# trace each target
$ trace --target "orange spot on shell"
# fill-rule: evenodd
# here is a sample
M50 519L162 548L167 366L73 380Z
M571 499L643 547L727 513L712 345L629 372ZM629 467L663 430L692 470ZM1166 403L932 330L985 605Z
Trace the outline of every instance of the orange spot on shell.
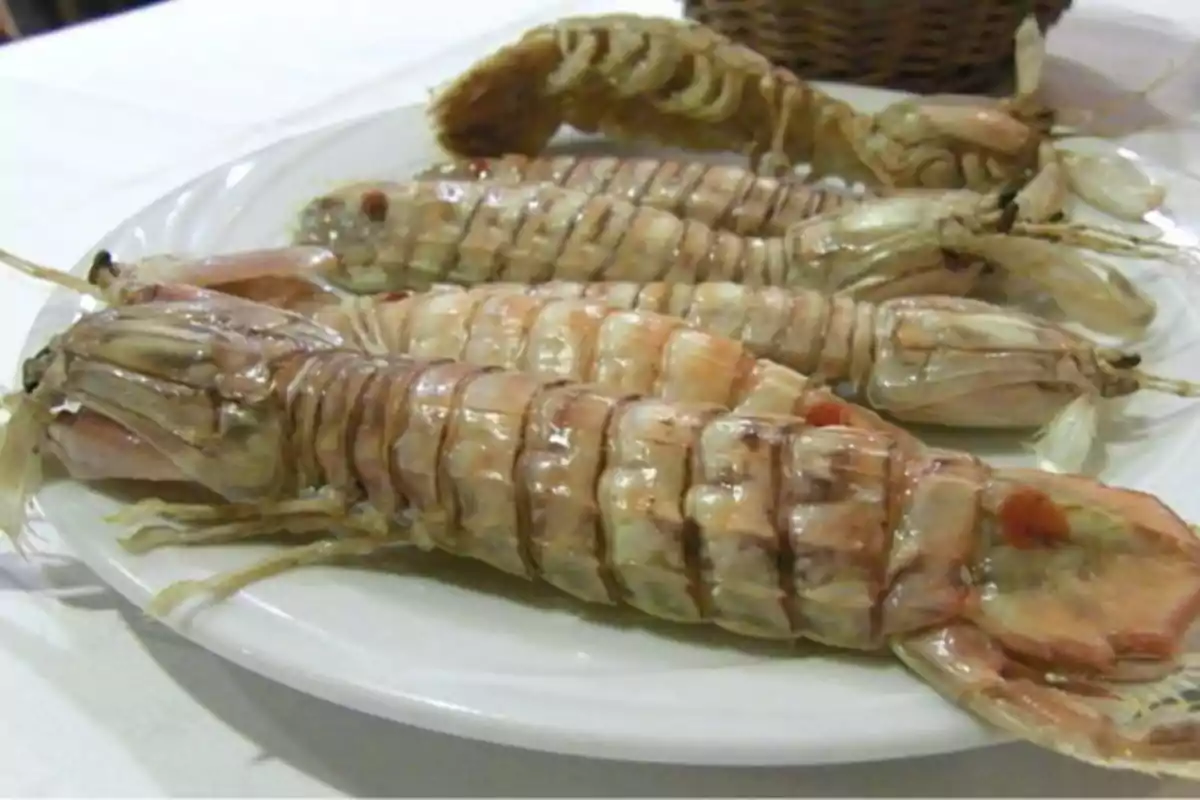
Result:
M832 401L823 401L813 405L804 412L804 419L806 423L815 427L821 427L841 425L847 425L851 422L850 410L842 404Z
M1020 487L1009 494L1001 503L997 513L1003 538L1011 546L1018 549L1030 549L1053 546L1067 540L1070 534L1070 524L1064 512L1044 493L1031 487Z
M483 158L477 158L468 161L468 168L476 179L485 179L489 175L491 167L491 163L489 159Z
M381 190L373 189L364 193L361 197L360 206L362 212L370 221L381 222L387 218L389 204L387 196Z

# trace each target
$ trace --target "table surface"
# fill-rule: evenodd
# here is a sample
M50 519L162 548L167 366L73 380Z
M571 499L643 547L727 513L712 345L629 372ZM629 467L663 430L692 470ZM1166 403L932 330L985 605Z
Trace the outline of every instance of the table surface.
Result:
M7 795L211 795L215 796L444 795L574 796L587 795L1091 795L1199 795L1194 786L1093 769L1018 744L955 755L828 768L722 769L609 763L534 753L446 737L374 719L294 692L225 662L150 621L98 582L50 533L30 560L0 549L0 684L6 687L0 735L0 793ZM189 177L282 136L425 97L427 90L524 26L563 14L613 9L678 14L678 4L667 0L584 2L442 0L400 6L392 0L355 0L297 5L290 0L239 0L236 6L203 0L177 1L0 48L0 106L8 110L0 140L0 246L39 261L69 268L112 226ZM1170 61L1188 57L1200 34L1200 5L1183 0L1094 0L1079 5L1051 35L1048 80L1074 103L1148 83ZM4 368L9 371L46 288L0 270ZM1152 104L1191 116L1200 108L1200 66L1194 62L1154 94ZM1167 151L1158 155L1200 174L1200 153Z

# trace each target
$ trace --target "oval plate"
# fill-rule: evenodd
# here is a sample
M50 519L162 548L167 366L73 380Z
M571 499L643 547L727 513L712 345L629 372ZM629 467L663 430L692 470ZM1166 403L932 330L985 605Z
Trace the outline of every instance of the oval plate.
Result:
M998 741L997 735L952 706L888 658L853 658L813 648L772 649L721 635L648 622L631 614L602 614L474 565L418 555L391 572L313 567L263 582L178 624L179 633L240 665L300 690L358 710L441 732L556 752L646 761L738 765L834 763L955 751ZM422 107L409 107L283 141L196 178L144 209L97 243L127 261L158 252L205 254L286 243L294 214L307 199L345 180L408 176L438 159ZM120 531L101 521L119 502L91 488L63 482L48 486L37 497L41 512L73 549L107 582L140 607L169 583L246 565L272 550L261 545L176 549L132 557L115 544ZM1110 432L1103 478L1158 493L1186 515L1200 520L1200 501L1186 476L1197 463L1198 416L1180 400L1140 397L1128 405L1133 425ZM1200 365L1184 357L1198 334L1176 270L1142 264L1134 266L1164 305L1147 343L1149 365L1180 377L1200 378ZM30 355L81 312L80 298L58 291L35 323L23 355ZM1154 168L1169 189L1172 212L1157 221L1200 220L1200 190L1192 180ZM956 441L996 461L1026 461L1012 438ZM838 93L864 108L876 108L897 96L883 91L837 87ZM567 136L564 147L591 149L592 143Z

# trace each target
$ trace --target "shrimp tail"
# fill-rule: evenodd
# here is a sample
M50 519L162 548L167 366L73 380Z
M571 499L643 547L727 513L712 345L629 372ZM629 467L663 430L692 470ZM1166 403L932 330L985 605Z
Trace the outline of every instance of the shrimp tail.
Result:
M1131 161L1121 155L1099 156L1062 152L1059 158L1069 186L1077 195L1095 208L1117 219L1134 222L1142 221L1146 215L1157 210L1165 203L1166 188L1148 176Z
M1027 469L1000 469L993 471L981 499L978 525L987 546L970 567L963 614L941 625L910 633L898 630L889 642L894 653L938 692L1006 732L1049 749L1099 766L1200 779L1200 657L1186 653L1187 632L1200 604L1200 541L1187 523L1151 494L1103 484L1078 476Z
M552 74L560 67L575 69L569 64L563 64L561 48L551 30L535 29L517 41L498 50L463 73L436 94L429 107L429 114L438 133L438 144L447 152L457 156L538 155L562 124L564 115L561 103L552 93L554 82Z
M1070 473L1083 473L1098 434L1099 420L1099 406L1097 394L1089 392L1081 395L1067 405L1036 434L1030 446L1039 468L1051 471Z
M1122 726L1142 733L1126 758L1108 764L1151 773L1174 775L1200 780L1200 764L1196 760L1200 750L1200 654L1188 653L1181 658L1179 667L1172 673L1155 681L1112 686L1103 704ZM1188 759L1187 763L1179 763L1181 759Z
M1056 686L1005 662L1000 649L977 629L964 626L942 630L893 645L893 652L910 669L990 724L1039 745L1100 767L1200 780L1200 655L1186 654L1177 669L1156 680L1141 682L1094 681L1076 680ZM960 659L981 670L970 678L953 666Z

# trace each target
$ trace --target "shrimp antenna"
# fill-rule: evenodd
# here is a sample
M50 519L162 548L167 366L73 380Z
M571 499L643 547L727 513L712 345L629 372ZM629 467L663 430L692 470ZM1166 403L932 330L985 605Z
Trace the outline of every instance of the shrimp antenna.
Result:
M1200 382L1196 382L1156 375L1137 368L1141 365L1141 357L1135 354L1109 350L1103 347L1099 352L1101 356L1098 365L1101 370L1113 376L1132 379L1137 382L1138 388L1145 391L1154 391L1181 397L1200 397Z
M990 206L981 216L981 223L987 226L990 232L1035 238L1103 253L1141 258L1156 258L1172 261L1180 258L1192 263L1200 252L1195 246L1163 241L1161 232L1149 236L1092 224L1066 221L1061 210L1049 219L1030 219L1022 217L1022 200L1029 183L1022 179L1014 179L984 195L985 207Z
M1149 391L1154 391L1181 397L1200 397L1200 383L1150 374L1139 370L1131 370L1127 373L1138 382L1139 388Z
M1005 233L1030 237L1106 254L1139 258L1156 258L1177 263L1182 262L1194 264L1200 252L1195 246L1165 242L1160 237L1140 235L1101 226L1082 223L1062 222L1030 222L1015 220Z
M55 284L80 294L91 296L108 303L108 298L102 288L72 274L40 265L0 248L0 258L12 268L35 279Z

